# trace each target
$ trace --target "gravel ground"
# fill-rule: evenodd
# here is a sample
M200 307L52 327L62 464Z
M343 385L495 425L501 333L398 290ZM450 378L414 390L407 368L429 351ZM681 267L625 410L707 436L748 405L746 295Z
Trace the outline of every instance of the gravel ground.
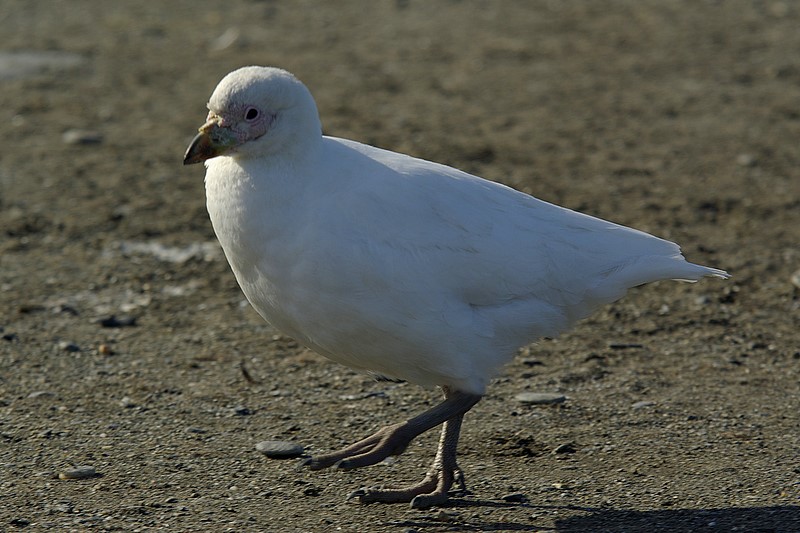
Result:
M134 2L4 0L0 2L0 75L5 129L0 166L0 531L376 531L380 532L497 531L617 532L704 531L799 532L800 517L800 4L780 1L463 1L327 2L211 1ZM395 461L352 472L306 472L293 460L270 459L254 448L261 440L289 441L312 453L333 449L430 406L438 395L407 384L377 382L320 358L266 325L244 301L217 245L205 211L201 168L181 166L183 151L205 116L204 103L223 74L248 63L286 67L305 81L317 98L326 132L453 165L570 207L678 241L690 260L726 269L735 277L696 284L661 283L637 289L564 336L528 347L492 384L487 397L466 416L460 452L471 494L455 497L448 507L417 512L404 505L360 505L344 497L362 485L417 481L435 450L436 432L423 436ZM530 393L558 394L559 402L530 403Z

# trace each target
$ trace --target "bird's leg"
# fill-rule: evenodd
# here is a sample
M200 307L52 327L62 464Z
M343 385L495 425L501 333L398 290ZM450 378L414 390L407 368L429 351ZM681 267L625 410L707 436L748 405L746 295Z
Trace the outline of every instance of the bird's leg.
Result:
M309 466L313 471L332 466L343 469L351 469L378 463L390 456L402 453L413 439L424 432L442 423L458 418L453 438L452 449L453 463L455 456L455 447L457 443L461 417L481 399L479 395L450 391L444 388L445 394L444 401L421 414L405 422L385 427L381 429L371 436L341 450L307 459L303 464ZM440 450L445 449L440 443Z
M414 485L400 488L368 488L360 489L351 494L350 498L356 497L363 503L382 502L387 503L410 502L412 508L425 508L435 505L439 505L447 501L448 493L454 482L458 482L461 490L466 490L463 475L456 462L456 452L463 416L481 397L476 395L471 395L472 399L471 403L461 412L448 419L444 423L435 458L428 473L422 481ZM448 389L444 389L446 401L452 396Z
M351 494L351 498L356 497L363 503L382 502L387 503L410 502L412 508L424 508L445 503L448 498L448 493L454 482L458 482L461 490L466 490L463 475L456 462L456 448L463 415L458 415L444 423L437 453L431 467L423 480L416 484L400 488L370 488L360 489Z

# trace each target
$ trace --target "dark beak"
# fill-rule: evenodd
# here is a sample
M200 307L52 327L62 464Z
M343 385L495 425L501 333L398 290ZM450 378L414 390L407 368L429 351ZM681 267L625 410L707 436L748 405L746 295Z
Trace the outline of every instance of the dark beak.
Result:
M200 128L199 132L193 140L187 150L184 157L183 164L188 165L203 162L207 160L223 154L233 147L239 144L234 134L227 128L221 127L215 122L209 121Z
M205 132L200 132L195 137L186 151L183 162L184 165L196 164L219 155L218 151L212 144L210 136Z

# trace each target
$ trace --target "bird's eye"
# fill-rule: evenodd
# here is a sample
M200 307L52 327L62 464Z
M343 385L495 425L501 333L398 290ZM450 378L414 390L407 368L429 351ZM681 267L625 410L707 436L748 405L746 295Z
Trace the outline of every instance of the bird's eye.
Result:
M245 119L249 121L255 120L259 115L259 111L255 108L251 107L246 110L245 115Z

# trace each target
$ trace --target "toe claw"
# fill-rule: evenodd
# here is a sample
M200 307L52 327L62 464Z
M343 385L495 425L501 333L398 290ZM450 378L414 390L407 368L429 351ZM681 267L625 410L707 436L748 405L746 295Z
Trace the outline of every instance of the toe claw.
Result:
M363 503L363 497L367 495L367 491L366 489L362 487L352 492L346 497L346 501L348 501L352 499L357 498Z
M297 468L301 468L308 467L311 471L320 470L326 466L320 463L315 457L308 457L301 460Z
M425 509L434 506L441 505L447 502L449 500L447 493L440 493L436 492L431 494L420 494L416 496L411 500L410 505L411 509Z
M465 478L462 471L459 469L454 471L454 484L457 484L457 488L451 489L449 492L450 495L459 496L465 496L473 493L468 489L466 485Z

